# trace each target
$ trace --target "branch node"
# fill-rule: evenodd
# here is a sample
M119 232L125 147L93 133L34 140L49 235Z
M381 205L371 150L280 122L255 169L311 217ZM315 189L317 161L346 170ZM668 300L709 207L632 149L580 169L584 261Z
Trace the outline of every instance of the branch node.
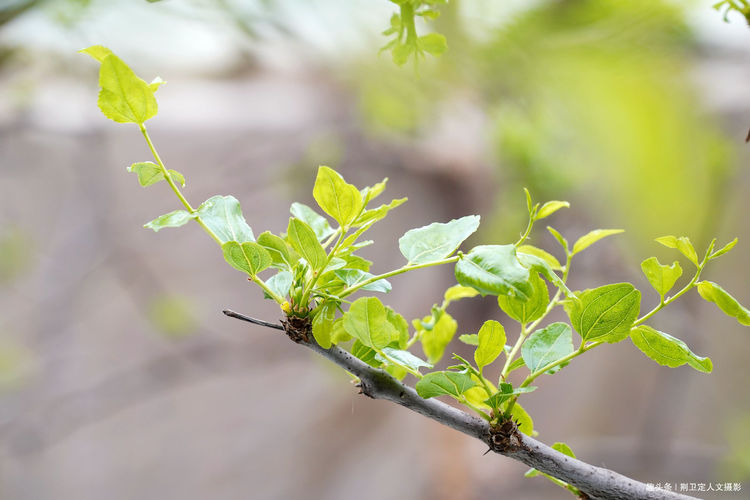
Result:
M490 426L489 433L488 444L491 450L501 454L505 454L518 451L524 447L521 435L518 428L518 424L511 419L501 420L497 425Z
M281 320L284 330L289 338L296 343L301 344L309 344L310 342L311 324L310 319L306 317L289 316L285 319Z

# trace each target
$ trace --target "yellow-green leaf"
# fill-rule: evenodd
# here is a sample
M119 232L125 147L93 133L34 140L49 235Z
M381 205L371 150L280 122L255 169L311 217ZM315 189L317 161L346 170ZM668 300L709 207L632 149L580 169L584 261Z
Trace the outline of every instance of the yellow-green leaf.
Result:
M598 229L592 231L581 237L575 242L572 252L572 254L576 254L582 251L598 241L608 236L624 232L624 230L618 229Z
M745 326L750 326L750 311L739 303L736 299L716 283L708 281L702 281L697 284L699 294L706 300L714 303L726 314L731 317L736 318L739 323Z
M488 320L483 324L478 333L478 346L474 354L475 361L480 371L486 366L492 363L503 351L506 340L506 335L503 327L499 322L492 320Z
M363 201L360 191L353 185L347 183L340 174L326 166L320 166L313 190L313 195L320 207L343 227L348 226L359 214L363 206Z
M272 259L269 253L261 246L254 242L248 242L240 243L236 241L228 241L222 245L222 251L225 259L231 266L252 276L256 275L260 272L269 267L272 263Z

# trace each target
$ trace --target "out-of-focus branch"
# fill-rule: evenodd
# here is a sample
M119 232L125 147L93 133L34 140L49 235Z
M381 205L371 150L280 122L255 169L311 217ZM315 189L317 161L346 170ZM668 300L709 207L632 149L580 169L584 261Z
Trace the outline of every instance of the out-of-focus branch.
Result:
M492 451L516 460L575 486L590 499L625 500L641 499L646 500L673 500L694 498L674 492L654 488L610 470L594 466L561 453L541 442L519 432L515 425L504 425L499 429L491 429L486 421L462 411L436 399L423 399L410 387L403 384L382 370L374 368L337 346L325 349L315 342L312 335L307 335L311 342L305 342L300 339L297 332L293 332L295 341L309 348L359 378L361 392L374 399L381 399L393 402L486 443ZM284 330L283 326L257 320L232 311L225 310L224 314L231 317L280 330Z

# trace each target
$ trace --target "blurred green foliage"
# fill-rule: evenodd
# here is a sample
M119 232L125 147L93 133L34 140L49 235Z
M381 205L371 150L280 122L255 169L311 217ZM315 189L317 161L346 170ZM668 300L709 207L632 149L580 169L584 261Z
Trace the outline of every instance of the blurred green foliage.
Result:
M168 337L175 338L183 337L189 335L195 331L196 325L196 320L193 312L195 305L186 297L175 294L162 294L152 299L149 304L148 317L153 326L161 333Z
M29 268L32 263L34 251L33 244L28 234L20 228L15 226L5 228L0 235L0 284L5 284L10 283L24 274Z

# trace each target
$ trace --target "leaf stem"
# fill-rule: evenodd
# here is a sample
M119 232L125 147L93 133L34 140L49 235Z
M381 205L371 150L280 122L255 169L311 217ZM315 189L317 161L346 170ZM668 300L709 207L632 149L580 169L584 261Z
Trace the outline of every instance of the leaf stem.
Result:
M476 412L484 419L489 422L493 419L481 409L472 403L462 394L458 401L464 405L470 408Z
M500 377L499 383L504 382L508 375L510 367L514 359L521 347L527 336L528 336L528 332L526 323L521 323L521 331L517 340L513 347L506 357L506 361L502 370Z
M145 124L141 123L139 126L140 130L146 141L151 152L165 179L177 197L190 214L196 214L197 210L193 208L181 192L179 188L174 181L172 177L159 155L146 129ZM206 232L210 236L221 246L222 242L214 232L202 221L200 217L196 216L195 220Z
M688 284L684 286L681 290L674 295L665 299L662 297L659 304L646 314L634 322L633 326L637 326L643 323L659 311L676 300L678 298L694 287L700 277L700 275L706 263L706 258L698 267L696 273Z
M401 274L414 270L440 265L453 263L459 260L460 256L456 255L448 258L415 265L407 265L392 271L372 277L349 287L344 290L339 296L343 298L355 292L361 288L382 279Z

